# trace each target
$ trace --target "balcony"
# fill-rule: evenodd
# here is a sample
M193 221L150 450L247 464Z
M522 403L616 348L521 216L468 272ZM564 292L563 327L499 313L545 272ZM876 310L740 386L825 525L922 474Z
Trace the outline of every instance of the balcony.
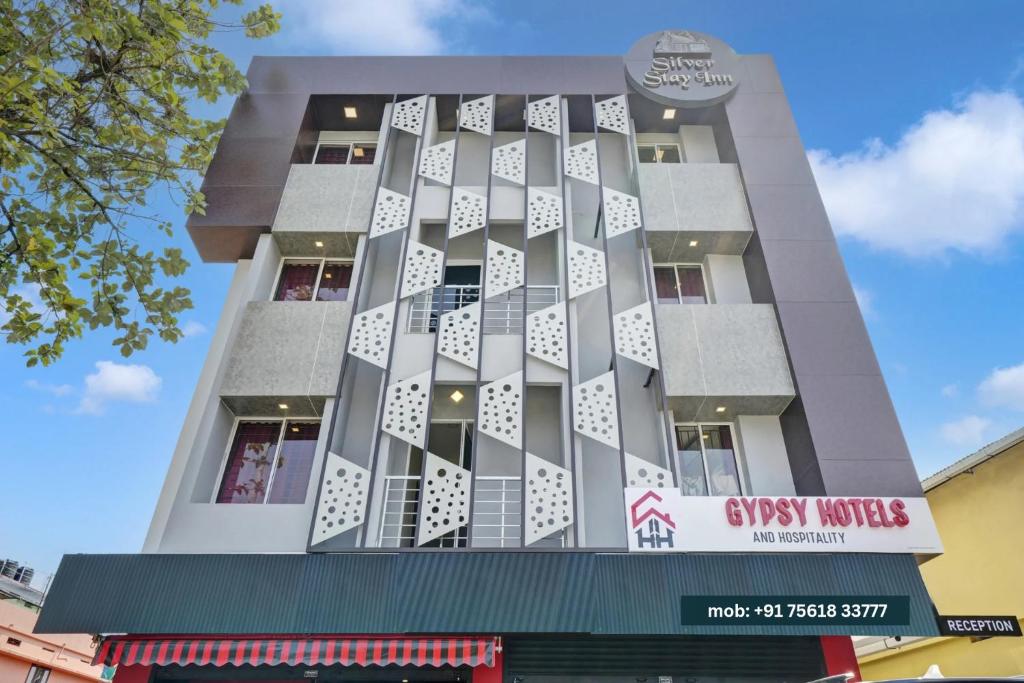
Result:
M278 402L288 402L293 414L311 413L318 414L322 411L325 399L335 395L340 372L344 344L351 315L351 303L346 301L309 301L291 302L258 301L247 304L235 339L229 352L219 394L234 414L275 415L279 413Z
M337 233L340 241L347 241L347 233L361 233L367 230L370 221L375 188L380 167L375 165L293 164L290 169L273 226L273 233L325 233L329 240L331 233Z
M725 415L780 415L796 394L773 306L766 304L729 304L693 305L659 304L656 308L659 339L663 349L664 374L670 406L678 420L720 420L724 414L715 411L720 406L725 406Z
M734 255L742 254L752 234L752 223L749 215L745 193L737 165L720 163L639 164L638 177L648 241L656 262L698 262L708 253Z
M444 314L480 300L480 285L445 285L414 296L410 307L408 332L412 334L432 333L436 331L438 318ZM483 334L516 335L522 333L524 297L524 288L520 287L498 296L488 298L483 307ZM530 286L525 289L525 302L527 313L533 313L558 302L559 286Z

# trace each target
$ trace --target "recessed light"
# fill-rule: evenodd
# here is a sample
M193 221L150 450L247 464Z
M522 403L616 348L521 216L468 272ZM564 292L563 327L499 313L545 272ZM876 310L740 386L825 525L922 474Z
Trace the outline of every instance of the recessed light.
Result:
M726 412L726 406L717 406L716 409L716 413L722 413Z
M332 274L328 272L323 274L325 279L330 279L332 278Z
M358 116L356 107L352 106L346 106L343 108L344 112L344 117L348 119L354 119Z
M459 403L464 398L464 394L460 390L456 389L450 395L451 400L456 403Z
M690 240L689 245L689 247L693 248L698 246L698 240Z
M287 410L288 408L288 404L284 403L279 403L278 405L279 409L283 410Z
M291 429L292 432L299 432L299 427L297 426L292 426Z
M663 113L663 120L671 120L675 118L676 114L676 108L666 108Z
M356 157L362 157L366 154L364 148L360 147L356 147L353 151L353 155Z
M316 248L322 248L324 247L324 243L323 242L318 240L319 241L315 241L314 244Z

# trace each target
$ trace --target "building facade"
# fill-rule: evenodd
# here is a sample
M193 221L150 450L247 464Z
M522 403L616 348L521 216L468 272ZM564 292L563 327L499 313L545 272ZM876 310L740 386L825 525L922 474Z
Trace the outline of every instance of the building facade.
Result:
M141 556L68 556L59 570L41 626L108 634L100 658L120 664L118 680L291 680L296 677L514 681L574 677L807 680L856 667L848 633L934 633L935 627L915 556L939 553L918 481L771 57L739 54L710 35L666 30L642 38L626 57L254 58L203 185L208 210L189 219L189 231L204 261L236 263L234 276ZM897 626L690 624L680 618L682 596L898 595L907 600L906 618ZM66 594L72 584L89 587L89 601Z

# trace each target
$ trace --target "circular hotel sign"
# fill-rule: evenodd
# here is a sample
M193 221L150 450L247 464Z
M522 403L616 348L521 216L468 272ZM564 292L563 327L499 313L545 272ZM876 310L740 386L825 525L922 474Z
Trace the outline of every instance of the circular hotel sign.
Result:
M717 103L728 97L736 87L739 58L729 46L713 36L688 30L666 30L646 35L635 43L625 58L625 68L628 81L641 93L653 100L669 106L694 107Z

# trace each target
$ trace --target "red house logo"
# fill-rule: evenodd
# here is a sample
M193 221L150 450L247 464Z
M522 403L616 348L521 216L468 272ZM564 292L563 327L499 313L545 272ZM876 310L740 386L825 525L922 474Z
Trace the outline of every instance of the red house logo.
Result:
M648 546L653 548L674 547L674 537L676 526L670 514L661 509L658 504L663 502L663 498L654 491L650 489L630 505L630 516L632 528L637 537L638 548Z

